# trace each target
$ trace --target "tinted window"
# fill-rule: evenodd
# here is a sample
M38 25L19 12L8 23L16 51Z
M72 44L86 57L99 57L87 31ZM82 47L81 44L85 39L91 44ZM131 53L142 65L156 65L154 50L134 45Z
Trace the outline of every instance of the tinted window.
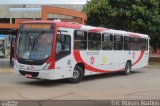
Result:
M146 39L147 43L146 41L146 50L148 50L148 47L149 39Z
M97 33L88 33L88 49L91 50L100 50L101 48L101 34Z
M143 38L140 38L140 50L147 50L148 46L147 48L147 39Z
M74 49L79 50L86 50L87 48L87 32L78 30L77 29L74 33Z
M102 49L105 50L112 50L113 46L113 35L109 34L103 34L102 37Z
M125 36L124 37L124 50L131 50L132 38L133 37Z
M115 35L114 38L114 50L122 50L123 48L123 36L121 35Z
M71 52L71 37L68 35L57 35L57 39L56 50L56 60L58 60L70 54Z
M139 38L133 38L132 49L133 50L134 50L138 51L139 49Z

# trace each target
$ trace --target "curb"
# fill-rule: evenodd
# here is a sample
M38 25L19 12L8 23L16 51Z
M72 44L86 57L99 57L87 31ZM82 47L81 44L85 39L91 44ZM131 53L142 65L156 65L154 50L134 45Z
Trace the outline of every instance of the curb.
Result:
M160 65L156 66L158 65L147 65L149 66L145 66L145 68L160 68Z

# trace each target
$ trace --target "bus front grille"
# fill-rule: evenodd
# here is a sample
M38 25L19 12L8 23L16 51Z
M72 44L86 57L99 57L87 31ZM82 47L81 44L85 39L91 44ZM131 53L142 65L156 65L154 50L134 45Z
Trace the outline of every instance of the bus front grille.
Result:
M21 70L19 70L20 74L24 76L27 74L33 75L32 76L32 77L36 77L40 74L37 72L29 72Z

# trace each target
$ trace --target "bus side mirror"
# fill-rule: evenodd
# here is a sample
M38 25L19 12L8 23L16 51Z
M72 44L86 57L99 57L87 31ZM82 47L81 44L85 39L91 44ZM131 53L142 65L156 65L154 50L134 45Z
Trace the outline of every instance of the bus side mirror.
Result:
M58 30L58 33L56 34L61 35L61 30Z

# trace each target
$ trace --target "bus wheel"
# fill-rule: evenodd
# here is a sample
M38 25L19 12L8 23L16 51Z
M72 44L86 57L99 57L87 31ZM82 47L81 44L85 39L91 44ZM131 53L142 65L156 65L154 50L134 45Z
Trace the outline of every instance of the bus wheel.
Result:
M126 62L125 71L123 71L123 74L126 75L130 74L131 70L131 62L129 61Z
M76 66L73 72L73 77L68 79L68 82L72 83L76 83L80 82L83 78L83 71L81 67L77 66Z

